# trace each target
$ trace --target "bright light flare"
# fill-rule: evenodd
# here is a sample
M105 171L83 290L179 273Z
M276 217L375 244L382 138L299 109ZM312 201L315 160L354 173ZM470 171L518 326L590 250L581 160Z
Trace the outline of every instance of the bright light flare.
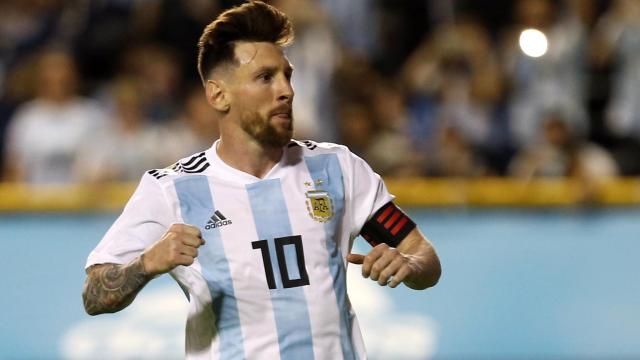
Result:
M547 52L548 48L548 41L546 35L542 32L538 30L534 29L525 29L520 35L519 40L519 44L522 51L525 55L536 58L543 56Z

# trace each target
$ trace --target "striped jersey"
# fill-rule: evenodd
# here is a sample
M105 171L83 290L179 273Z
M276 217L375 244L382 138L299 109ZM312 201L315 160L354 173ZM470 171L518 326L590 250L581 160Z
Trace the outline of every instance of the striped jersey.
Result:
M282 158L264 178L258 178L233 168L223 162L216 154L217 142L208 150L181 160L169 168L147 172L119 217L89 256L86 267L101 263L126 264L161 237L172 223L185 223L199 227L205 240L193 265L176 267L171 274L185 292L190 302L186 330L186 356L191 359L366 359L362 337L346 291L346 257L365 222L381 207L393 199L379 176L361 159L341 145L293 140L285 147Z

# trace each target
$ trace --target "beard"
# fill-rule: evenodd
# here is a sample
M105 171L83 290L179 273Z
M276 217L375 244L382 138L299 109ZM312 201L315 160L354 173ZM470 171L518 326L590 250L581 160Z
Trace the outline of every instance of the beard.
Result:
M278 127L273 125L268 118L261 116L258 112L252 111L246 111L241 118L240 125L243 130L262 145L265 146L277 148L282 147L288 144L292 137L293 131L293 119L292 114L288 126L284 127Z

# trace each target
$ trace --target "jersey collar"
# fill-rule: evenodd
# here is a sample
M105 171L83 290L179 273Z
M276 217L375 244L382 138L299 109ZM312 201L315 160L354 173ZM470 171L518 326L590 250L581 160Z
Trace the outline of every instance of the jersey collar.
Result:
M218 138L213 144L205 153L206 157L212 165L211 168L211 174L221 178L224 180L236 182L243 184L248 184L257 182L262 180L271 179L277 177L281 169L286 163L287 151L284 151L282 156L279 162L275 164L273 168L262 178L257 177L237 169L224 162L217 154L217 147L220 141Z

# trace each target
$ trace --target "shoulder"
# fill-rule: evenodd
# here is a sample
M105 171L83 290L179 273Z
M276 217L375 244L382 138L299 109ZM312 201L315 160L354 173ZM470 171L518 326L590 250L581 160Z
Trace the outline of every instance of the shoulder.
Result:
M145 175L149 175L159 181L166 181L169 179L174 179L177 177L201 174L210 167L210 163L207 158L205 151L200 152L179 160L173 164L163 169L154 169L147 171Z
M19 105L16 109L12 117L14 119L18 119L22 120L27 119L35 119L39 118L41 113L49 111L45 103L37 99L33 99L25 102Z
M292 140L287 146L287 151L298 150L298 152L301 148L305 156L319 154L329 154L331 153L343 156L352 154L346 146L338 144L327 142L317 142L310 140Z
M327 142L317 142L309 140L292 140L287 146L287 152L289 157L298 159L305 158L312 158L318 156L326 157L327 155L336 157L345 171L351 172L359 168L369 168L369 166L362 158L350 151L348 147L343 145Z
M48 123L49 116L45 116L50 112L46 105L42 101L36 100L30 100L19 105L11 117L8 124L7 131L10 134L9 139L15 141L19 139L24 140L23 137L31 137L40 133L39 128L41 128L43 123Z

